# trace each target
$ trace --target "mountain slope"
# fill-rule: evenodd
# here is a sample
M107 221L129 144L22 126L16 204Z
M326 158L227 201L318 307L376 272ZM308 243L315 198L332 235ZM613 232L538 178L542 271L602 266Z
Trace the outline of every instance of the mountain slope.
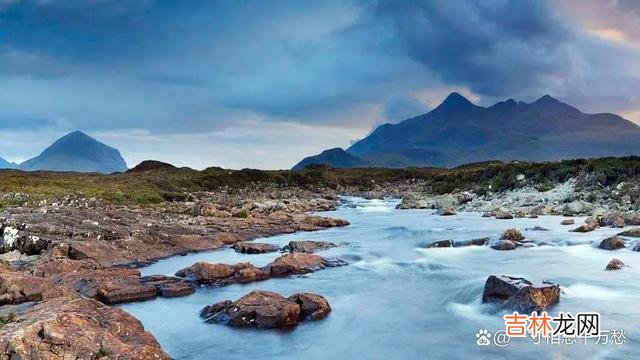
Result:
M126 164L119 151L100 142L79 131L75 131L66 135L59 139L46 149L39 155L20 164L17 169L30 171L35 170L66 171L110 173L117 172L123 172L127 170Z
M16 168L17 164L8 161L2 158L0 158L0 169L9 169Z
M436 108L428 113L394 124L383 124L365 138L353 144L346 152L362 159L375 166L395 167L418 166L435 166L450 167L466 163L490 160L522 160L541 161L604 156L620 156L640 154L640 126L613 114L586 114L547 95L530 104L510 99L486 108L473 104L458 93L452 93Z
M335 168L339 168L362 167L367 166L367 163L361 159L347 153L341 148L333 148L324 151L317 155L305 158L293 167L292 170L302 170L307 166L313 164L321 164L328 165Z

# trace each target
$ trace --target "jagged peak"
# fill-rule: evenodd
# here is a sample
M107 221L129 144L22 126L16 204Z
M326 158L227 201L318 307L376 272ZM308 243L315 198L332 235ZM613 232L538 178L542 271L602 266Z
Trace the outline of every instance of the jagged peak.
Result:
M453 109L462 109L474 106L476 106L458 92L451 92L445 99L436 109L444 109L448 110Z
M547 94L546 94L534 102L534 104L549 103L563 103L558 100Z

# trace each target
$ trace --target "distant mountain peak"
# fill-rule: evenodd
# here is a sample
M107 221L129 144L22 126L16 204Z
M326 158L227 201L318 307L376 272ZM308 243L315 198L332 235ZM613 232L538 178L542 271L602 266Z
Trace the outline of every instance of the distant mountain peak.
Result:
M451 109L453 110L458 109L475 106L475 105L462 95L457 92L451 92L445 99L436 109Z
M292 168L294 170L301 170L310 165L317 165L322 164L331 166L336 168L353 167L363 167L367 165L365 161L348 153L343 149L339 147L328 149L317 155L305 158Z
M81 131L76 130L61 137L48 147L39 155L26 161L18 166L18 169L29 170L69 171L110 173L127 171L127 166L119 151L95 139Z
M561 103L562 105L562 102L561 102L548 94L543 96L534 102L534 104L554 104Z

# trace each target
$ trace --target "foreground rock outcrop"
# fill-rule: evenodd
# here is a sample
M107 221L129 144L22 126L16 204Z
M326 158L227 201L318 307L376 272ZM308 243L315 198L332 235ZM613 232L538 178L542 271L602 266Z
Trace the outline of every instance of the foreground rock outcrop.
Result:
M200 315L207 322L214 322L236 327L279 328L292 327L305 320L318 320L327 316L331 309L327 300L320 295L308 293L299 293L286 298L276 293L255 290L235 301L226 300L203 308Z
M17 311L13 322L9 322L0 328L0 348L3 349L4 358L11 359L96 359L100 358L117 359L170 359L152 335L144 330L143 326L137 319L120 309L108 306L92 299L80 298L72 291L57 288L44 293L43 301Z
M491 275L486 281L482 298L482 302L495 302L500 304L502 308L528 314L545 310L550 306L557 303L560 298L560 287L556 284L547 284L535 285L531 282L523 278L514 277L503 275Z

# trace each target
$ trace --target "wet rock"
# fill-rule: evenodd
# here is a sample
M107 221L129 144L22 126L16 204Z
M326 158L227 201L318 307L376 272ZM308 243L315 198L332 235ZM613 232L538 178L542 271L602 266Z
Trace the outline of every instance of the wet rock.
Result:
M207 306L201 311L200 316L207 322L214 322L236 327L279 328L289 327L297 325L300 321L301 317L301 308L299 304L284 297L276 293L256 290L251 292L234 302L228 300Z
M142 284L154 286L159 296L168 298L186 296L195 293L195 286L192 282L177 278L161 275L144 276L140 280Z
M507 240L496 240L498 241L491 242L490 246L492 249L499 250L512 250L516 249L519 245L519 244L513 241Z
M441 240L432 242L427 244L422 247L426 248L435 248L452 247L455 245L454 244L453 240L448 239L446 240Z
M487 237L483 237L485 238L480 238L463 241L458 242L454 242L453 246L455 247L476 246L483 246L489 243L491 238Z
M265 269L272 277L280 277L292 275L310 273L328 267L332 267L346 265L346 262L338 259L329 259L321 257L317 255L305 253L292 253L290 254L282 255L265 267Z
M537 286L531 282L523 278L514 277L502 275L498 276L492 274L486 281L482 299L485 302L496 302L501 304L504 309L512 310L527 314L543 311L549 306L558 302L560 297L560 287L556 284L544 284Z
M111 359L170 359L152 335L144 330L143 325L136 319L121 309L107 306L94 300L74 297L63 291L52 294L45 300L17 315L14 322L7 323L0 330L0 345L6 358L25 359L96 359L99 355Z
M625 267L625 264L620 260L616 258L613 258L607 265L605 269L606 270L617 270L621 269Z
M249 263L240 263L232 265L217 263L197 262L191 266L180 270L174 274L177 276L188 279L199 284L205 284L226 285L234 283L244 283L265 280L270 277L269 272L258 268Z
M539 226L536 226L532 228L528 228L527 230L534 231L549 231L549 229Z
M570 231L575 232L584 233L593 231L599 228L599 224L597 220L591 219L587 219L585 224L582 225Z
M313 253L319 251L325 250L338 246L332 243L321 241L290 241L289 244L283 247L282 250L293 253Z
M319 295L311 293L298 293L289 297L288 300L295 302L300 306L301 311L300 313L301 319L315 321L325 318L332 310L327 300L323 297Z
M539 215L535 214L530 214L529 213L528 218L532 219L536 219L539 218Z
M618 234L619 236L630 237L640 237L640 228L634 228L620 233Z
M605 239L600 242L597 246L598 248L606 250L615 250L620 249L625 247L625 243L616 235L613 236Z
M525 239L525 237L518 229L512 228L508 229L501 235L500 240L520 241Z
M457 214L454 208L441 208L436 211L436 215L445 216L452 216Z
M573 225L575 224L575 220L573 219L566 219L561 222L561 225Z
M241 242L236 243L232 246L234 250L241 253L254 254L274 252L279 250L279 247L275 245L266 243Z
M493 214L496 219L513 219L513 218L512 214L507 211L506 209L498 208L493 211Z

